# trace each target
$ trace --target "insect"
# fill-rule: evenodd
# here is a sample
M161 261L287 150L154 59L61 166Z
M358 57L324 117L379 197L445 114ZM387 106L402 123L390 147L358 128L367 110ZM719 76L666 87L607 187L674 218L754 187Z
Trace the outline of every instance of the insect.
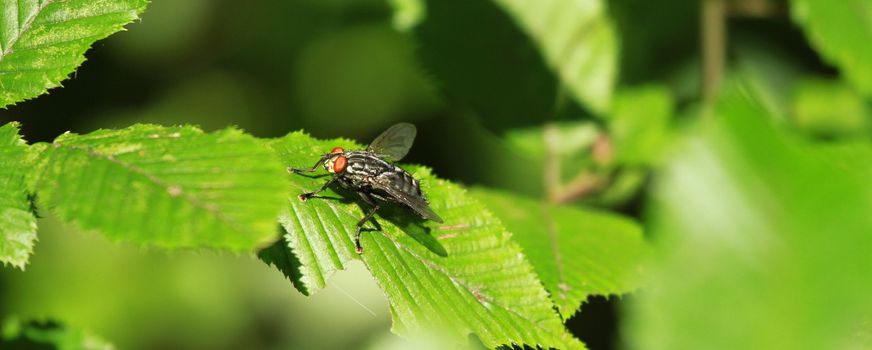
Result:
M442 223L442 219L433 212L420 188L419 182L407 171L391 163L402 159L408 152L416 135L416 127L408 123L399 123L389 128L377 137L365 150L351 151L338 147L333 148L329 153L325 154L310 168L305 169L287 168L291 172L299 174L314 172L321 165L334 176L315 191L302 193L299 197L301 201L305 201L326 189L330 185L337 181L342 187L355 191L364 203L371 207L363 218L357 222L354 242L358 254L362 253L363 249L360 243L360 237L363 225L372 218L385 202L399 203L411 209L423 218Z

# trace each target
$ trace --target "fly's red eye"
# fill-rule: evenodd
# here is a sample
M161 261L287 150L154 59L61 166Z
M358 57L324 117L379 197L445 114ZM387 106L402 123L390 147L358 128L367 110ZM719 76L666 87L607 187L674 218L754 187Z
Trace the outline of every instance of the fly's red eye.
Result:
M344 151L345 150L341 147L336 147L332 149L330 153L332 154L343 153Z
M334 173L342 173L345 169L347 164L347 160L344 156L340 156L335 159L333 163L333 167Z

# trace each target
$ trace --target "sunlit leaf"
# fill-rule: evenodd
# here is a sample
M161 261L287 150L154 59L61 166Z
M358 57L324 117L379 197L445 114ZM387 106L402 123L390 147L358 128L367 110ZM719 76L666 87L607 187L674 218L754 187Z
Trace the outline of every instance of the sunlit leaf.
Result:
M356 222L364 215L358 205L341 198L355 198L353 193L326 191L323 198L314 198L302 203L295 194L288 199L288 211L279 219L288 232L286 239L301 263L302 282L310 293L324 287L331 274L344 267L352 259L362 259L388 297L394 321L393 331L407 336L444 328L455 338L465 341L468 333L475 333L487 347L515 343L567 349L584 347L566 331L529 263L500 222L481 204L468 195L458 186L437 178L426 167L407 167L419 179L434 211L444 219L445 223L423 222L407 208L395 207L377 216L382 231L366 231L362 237L363 255L356 255L352 239ZM319 141L298 131L275 141L273 147L288 165L302 168L310 165L335 146L358 150L363 147L347 140ZM328 179L291 174L294 191L301 192L315 189Z
M865 277L872 268L868 253L872 245L872 215L872 189L868 185L868 172L859 172L821 160L813 145L773 128L764 108L742 88L734 88L718 106L716 115L683 142L679 152L659 176L650 205L652 236L657 238L658 258L650 270L652 278L628 311L630 321L628 337L637 347L649 349L806 349L863 348L856 342L858 330L867 328L872 305L867 292L872 289L872 280ZM837 162L870 164L869 152L854 154ZM844 157L835 151L828 154L830 158Z
M125 25L136 19L146 6L148 0L68 0L64 1L46 0L1 0L0 5L0 108L40 95L50 88L56 87L85 60L84 53L95 42L123 29Z
M486 204L513 234L513 238L522 247L564 319L570 318L590 295L608 295L625 293L637 287L643 261L647 256L647 246L639 226L631 220L615 214L566 206L557 206L494 190L477 188L471 193Z
M868 96L872 95L872 48L869 44L872 40L872 3L864 0L844 0L835 2L824 0L791 0L792 17L802 26L811 42L827 60L840 68L846 79Z
M27 146L18 133L18 123L9 123L0 127L0 261L23 269L33 249L33 245L36 238L36 219L32 211L25 184L25 178L30 171L27 161Z
M276 231L275 221L287 192L283 167L272 152L256 139L236 129L229 129L207 134L194 127L164 127L152 125L136 125L122 130L99 130L85 135L65 134L59 137L41 154L42 174L36 186L40 200L66 221L72 221L87 229L96 229L110 237L167 248L208 247L238 251L252 250L274 238Z

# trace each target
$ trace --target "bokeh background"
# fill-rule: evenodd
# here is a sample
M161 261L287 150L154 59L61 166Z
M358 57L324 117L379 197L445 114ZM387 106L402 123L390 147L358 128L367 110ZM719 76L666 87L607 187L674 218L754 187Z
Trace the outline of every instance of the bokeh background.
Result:
M399 28L391 2L379 0L294 0L290 1L154 0L139 22L97 44L87 54L88 60L60 87L43 96L0 111L0 121L20 120L24 136L29 142L50 141L66 131L85 133L101 128L125 127L135 123L198 124L208 131L235 125L258 137L277 137L301 128L320 138L349 137L365 143L394 122L405 121L418 125L418 140L406 161L431 166L437 175L465 184L498 187L533 196L545 196L542 174L543 160L518 150L526 128L541 127L544 121L572 122L567 142L593 145L602 123L582 107L567 108L554 115L515 120L479 114L448 96L419 59L420 47L414 35ZM279 273L253 257L203 252L166 253L111 241L93 232L79 232L46 213L39 223L39 240L26 271L0 268L0 315L57 319L100 335L124 349L316 349L383 348L391 345L389 305L364 267L358 263L335 277L332 284L312 297L304 297ZM771 103L790 113L785 126L812 140L868 138L868 105L851 90L833 82L839 72L824 63L789 16L787 2L767 1L766 11L741 13L727 18L726 75L745 77ZM704 96L700 2L695 1L608 0L607 5L619 34L618 87L654 86L667 97L672 124L681 126L698 107ZM625 299L592 298L567 326L593 349L620 348L618 309ZM647 173L631 169L600 196L581 201L585 204L605 207L642 219L650 180ZM594 155L586 154L567 168L589 166Z

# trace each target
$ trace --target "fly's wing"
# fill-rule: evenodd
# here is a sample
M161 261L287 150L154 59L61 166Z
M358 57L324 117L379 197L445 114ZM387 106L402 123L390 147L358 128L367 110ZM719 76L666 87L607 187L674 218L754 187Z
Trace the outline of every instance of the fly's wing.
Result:
M393 161L399 161L407 154L412 145L416 135L416 129L414 125L407 123L399 123L390 127L376 138L369 146L367 150L386 159Z
M373 186L378 189L382 190L399 202L408 206L418 213L422 218L434 221L439 223L443 223L443 221L429 206L429 205L422 196L411 194L401 190L394 186L392 186L390 179L386 177L376 177L373 182Z

